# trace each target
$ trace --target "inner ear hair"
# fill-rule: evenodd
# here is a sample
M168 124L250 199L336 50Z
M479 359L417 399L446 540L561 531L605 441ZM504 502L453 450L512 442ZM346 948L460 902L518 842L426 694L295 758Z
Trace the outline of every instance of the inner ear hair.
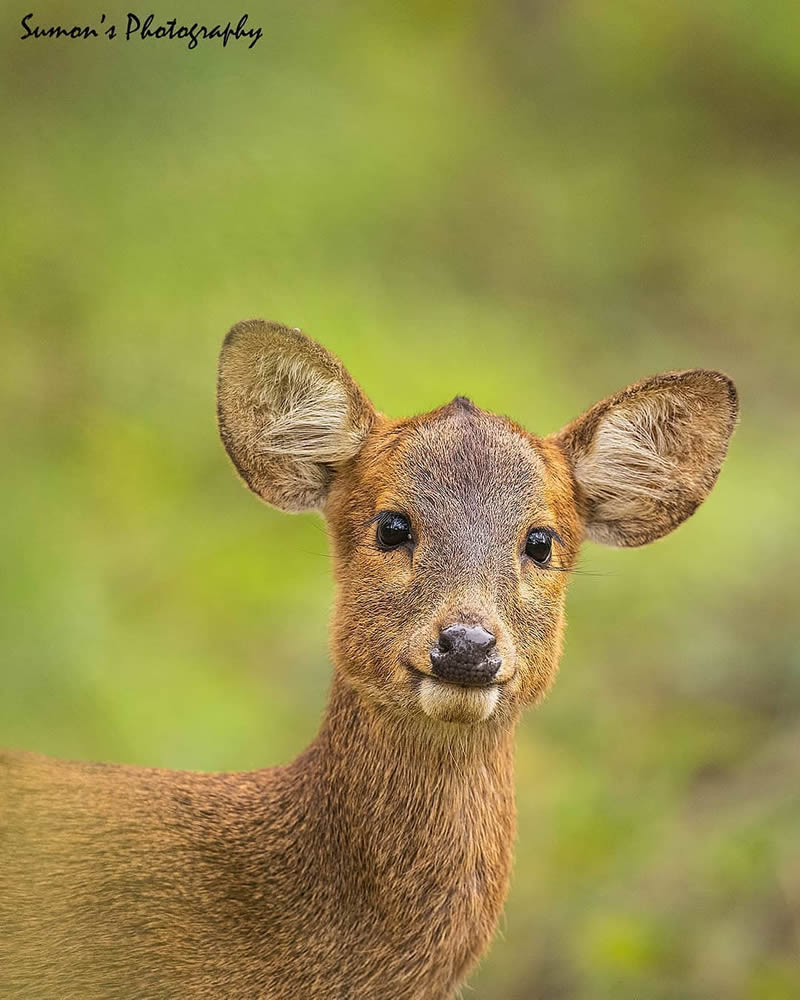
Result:
M250 320L235 325L225 338L220 356L218 375L218 423L223 444L244 482L265 501L289 512L323 507L335 470L358 453L375 418L375 410L336 356L298 330L260 320Z
M570 461L576 482L579 504L589 539L608 544L630 546L645 544L666 534L691 515L709 494L719 473L738 414L738 399L734 383L725 375L715 371L695 370L663 374L641 381L595 405L553 437Z

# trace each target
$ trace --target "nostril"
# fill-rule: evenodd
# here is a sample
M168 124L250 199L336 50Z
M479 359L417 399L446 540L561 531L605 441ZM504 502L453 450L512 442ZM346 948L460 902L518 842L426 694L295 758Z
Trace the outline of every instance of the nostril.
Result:
M442 652L450 652L460 640L464 630L461 626L451 626L441 630L438 643L438 649Z
M481 626L474 626L467 629L464 638L465 642L471 647L484 653L487 652L496 645L496 637Z

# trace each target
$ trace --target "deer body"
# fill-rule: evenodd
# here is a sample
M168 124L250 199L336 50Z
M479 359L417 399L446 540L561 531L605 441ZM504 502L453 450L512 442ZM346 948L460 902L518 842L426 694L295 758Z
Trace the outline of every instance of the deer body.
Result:
M473 748L451 751L443 744L422 754L420 741L357 710L351 692L336 687L319 737L303 755L286 767L239 774L203 774L68 763L27 755L10 755L4 763L9 787L11 842L4 845L4 887L18 886L0 905L3 921L1 996L66 998L371 997L398 997L447 997L489 942L504 901L510 867L514 820L510 738L478 761Z
M640 544L668 532L692 512L713 486L736 417L732 383L718 373L694 372L656 377L602 402L557 435L540 439L462 399L413 420L391 421L376 412L337 360L297 331L255 321L234 327L224 345L220 367L220 426L225 446L246 483L266 501L289 510L320 508L328 518L337 588L331 647L336 672L319 737L291 765L262 771L209 775L57 761L25 754L0 755L0 996L14 998L239 998L447 1000L491 942L508 887L514 833L513 736L523 706L540 701L554 679L561 647L565 582L584 534L614 544Z

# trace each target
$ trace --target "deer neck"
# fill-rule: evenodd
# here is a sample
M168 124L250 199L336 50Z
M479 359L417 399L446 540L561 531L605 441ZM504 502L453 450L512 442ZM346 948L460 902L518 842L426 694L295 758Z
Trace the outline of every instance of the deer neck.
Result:
M480 897L499 913L507 886L515 828L513 785L513 732L489 725L455 727L422 718L405 718L366 703L348 682L335 678L326 717L309 760L320 819L319 834L334 871L344 871L361 883L362 895L425 900L428 908L438 892L451 901L459 892Z

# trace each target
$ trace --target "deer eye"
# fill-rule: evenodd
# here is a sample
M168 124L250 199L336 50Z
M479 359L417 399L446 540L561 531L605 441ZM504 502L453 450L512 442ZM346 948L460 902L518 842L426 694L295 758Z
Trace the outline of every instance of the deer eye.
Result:
M534 562L541 566L547 565L551 559L552 537L548 532L540 529L534 529L529 534L526 541L525 552Z
M377 540L380 547L384 549L391 549L396 548L412 540L410 522L405 515L395 512L384 512L379 517L377 524Z

